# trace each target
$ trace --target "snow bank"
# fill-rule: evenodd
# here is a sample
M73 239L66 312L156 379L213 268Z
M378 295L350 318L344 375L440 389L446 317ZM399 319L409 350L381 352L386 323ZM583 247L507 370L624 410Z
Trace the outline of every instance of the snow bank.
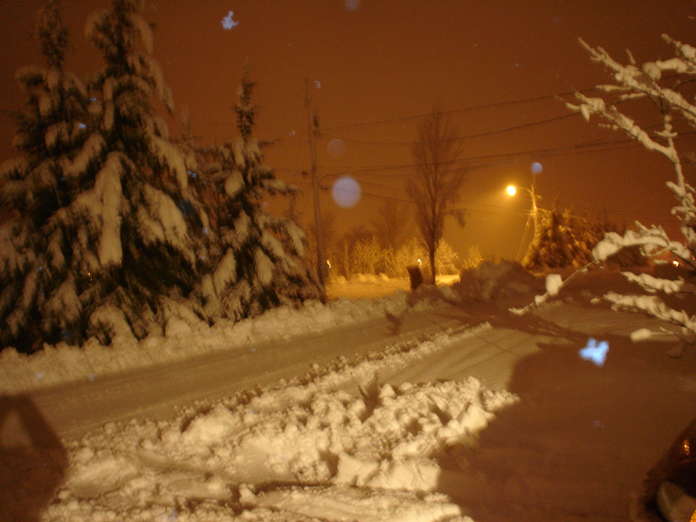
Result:
M495 412L518 400L512 393L487 390L477 379L393 386L369 381L369 376L405 354L397 351L371 361L369 356L356 365L321 371L302 384L287 385L259 391L241 393L229 400L205 405L170 421L132 421L126 425L109 424L70 446L70 467L63 488L41 518L45 522L84 520L177 521L301 521L308 520L356 521L449 521L472 522L444 495L437 492L440 470L436 457L450 445L470 442L494 417ZM422 357L461 338L444 337L416 346L408 357ZM358 375L363 376L360 396L336 388Z
M189 317L177 318L176 327L169 328L165 336L153 334L139 342L128 336L116 337L111 346L103 347L93 338L81 348L62 343L55 346L45 346L42 351L31 355L20 354L11 348L0 351L0 393L13 393L84 379L92 380L99 376L186 359L214 351L246 348L251 344L286 339L384 316L386 310L396 315L406 309L408 293L402 291L380 299L353 301L341 299L324 305L317 301L309 301L299 308L284 306L269 311L260 316L235 323L223 320L210 327ZM413 308L423 310L433 306L426 301L420 301Z

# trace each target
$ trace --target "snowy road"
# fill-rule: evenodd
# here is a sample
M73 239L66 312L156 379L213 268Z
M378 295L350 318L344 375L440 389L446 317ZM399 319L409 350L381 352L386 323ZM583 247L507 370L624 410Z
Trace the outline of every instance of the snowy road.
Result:
M279 342L272 342L250 345L245 349L218 352L187 360L119 375L100 377L94 380L68 384L31 393L31 397L47 421L62 438L73 438L107 422L124 420L135 417L163 418L172 415L177 407L185 406L193 401L215 399L240 390L269 385L307 373L311 364L323 365L340 356L351 357L382 349L387 345L407 342L411 340L428 338L449 328L462 328L465 317L454 308L448 307L448 315L443 315L441 311L412 312L407 315L398 334L393 332L391 323L384 318Z
M628 520L646 472L694 413L696 353L687 351L680 360L666 356L673 338L633 344L626 335L637 328L658 325L644 316L560 303L521 318L501 313L499 308L478 303L465 309L441 305L406 313L396 334L393 321L383 316L291 339L246 345L163 366L27 393L66 444L70 466L62 465L63 478L38 482L46 487L45 522L96 520L113 515L135 521L189 520L194 522L253 520L261 522L323 520L496 522L500 520L547 520L615 522ZM606 366L599 367L578 356L590 334L611 345ZM264 391L234 395L260 385ZM175 407L194 406L178 413ZM61 487L56 498L50 488ZM283 383L299 375L303 380ZM27 470L27 480L37 481Z

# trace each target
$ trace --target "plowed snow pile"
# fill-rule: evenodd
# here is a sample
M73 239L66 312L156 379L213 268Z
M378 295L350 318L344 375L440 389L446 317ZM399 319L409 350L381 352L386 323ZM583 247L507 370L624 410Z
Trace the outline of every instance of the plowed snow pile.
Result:
M382 359L342 368L294 385L285 385L272 390L242 393L234 398L186 413L171 421L133 421L125 426L108 425L71 446L69 474L55 500L42 516L44 521L113 520L146 521L299 521L310 520L355 521L470 521L452 501L437 491L440 469L434 458L450 445L465 442L485 427L499 409L516 401L512 393L488 391L475 379L399 386L364 384L356 394L337 388L355 378L358 366L362 375L390 363ZM445 336L414 348L429 353L450 343Z

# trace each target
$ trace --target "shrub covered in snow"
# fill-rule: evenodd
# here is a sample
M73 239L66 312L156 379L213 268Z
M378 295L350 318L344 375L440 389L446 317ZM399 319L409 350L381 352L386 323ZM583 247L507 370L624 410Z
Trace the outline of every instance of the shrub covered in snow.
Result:
M518 295L526 296L543 288L543 281L530 274L518 263L504 260L499 262L484 261L475 268L462 270L459 282L452 287L462 300L469 301L494 301L498 299Z
M529 270L540 271L570 267L578 268L585 265L593 260L592 249L604 236L608 232L623 233L623 229L606 221L602 222L575 215L571 213L570 209L553 209L539 212L539 229L522 262L523 266ZM640 265L644 263L643 258L638 250L634 248L618 253L612 261L623 267Z

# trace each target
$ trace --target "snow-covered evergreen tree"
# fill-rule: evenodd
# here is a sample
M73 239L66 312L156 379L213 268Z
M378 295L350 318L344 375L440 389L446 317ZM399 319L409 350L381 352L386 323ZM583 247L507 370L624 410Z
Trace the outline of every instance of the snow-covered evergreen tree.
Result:
M73 231L56 222L56 214L72 201L83 182L82 178L90 166L91 151L99 146L99 141L90 137L91 119L87 110L88 98L82 82L73 74L64 70L65 55L68 45L68 34L61 17L58 2L51 0L39 12L35 33L46 65L24 67L17 72L16 78L27 98L26 107L16 115L18 127L12 144L20 155L0 165L0 199L4 208L9 209L10 218L0 226L0 346L12 344L27 352L38 348L42 339L56 339L63 335L71 336L72 327L79 321L79 305L74 290L77 275L68 271L64 250L65 243L75 240Z
M99 116L99 127L95 133L103 142L103 148L95 155L98 165L93 185L65 215L69 222L82 221L84 230L89 238L88 247L76 253L76 269L90 272L99 305L90 318L91 329L107 337L127 324L137 337L145 336L153 320L163 325L179 306L177 301L188 296L197 283L197 276L206 258L204 241L209 221L190 185L185 158L178 147L170 141L167 125L153 106L157 99L169 110L173 109L171 92L164 81L161 69L153 57L153 36L151 28L142 15L144 0L112 0L111 8L96 11L87 19L86 35L102 54L105 66L92 83L91 88L95 96L91 109Z
M4 197L17 211L18 217L2 229L3 283L15 277L22 282L2 289L2 342L29 351L40 347L40 341L54 342L63 339L78 343L93 335L107 342L118 332L142 338L155 323L164 324L170 314L183 313L177 299L187 296L197 283L207 218L189 185L184 157L168 138L167 126L152 107L155 96L171 108L171 95L152 56L152 30L140 14L144 3L138 0L113 0L111 8L97 11L88 18L86 35L102 53L105 66L89 87L91 96L83 120L84 92L75 78L61 70L65 42L64 31L52 15L42 15L39 33L49 69L20 73L20 81L30 92L29 109L21 121L17 142L23 155L14 165L4 166Z
M210 163L216 168L209 174L226 198L218 213L216 251L213 251L214 267L202 280L199 290L207 317L214 318L220 316L236 319L248 317L280 304L293 303L320 296L319 288L311 275L304 257L305 239L303 230L291 219L271 215L262 209L263 198L272 195L289 195L294 189L276 177L273 171L265 164L259 142L252 136L257 109L252 103L253 84L245 74L238 93L239 99L235 109L240 136L237 140L217 147L214 152L218 161Z

